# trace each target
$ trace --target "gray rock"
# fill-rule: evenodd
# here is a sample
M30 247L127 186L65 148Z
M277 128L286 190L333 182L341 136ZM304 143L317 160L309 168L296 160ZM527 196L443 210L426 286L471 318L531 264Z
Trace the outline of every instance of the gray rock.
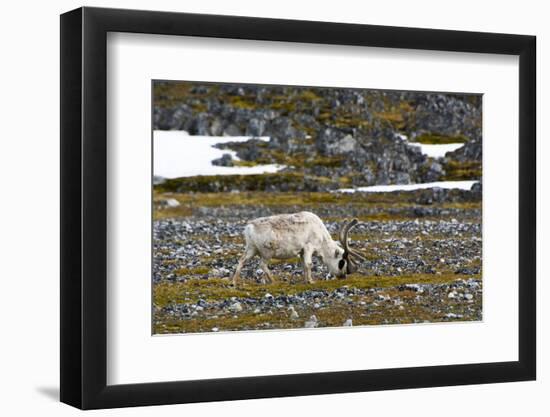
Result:
M307 328L314 328L318 327L318 320L316 316L315 315L311 315L313 316L310 316L309 320L304 323L304 327Z
M319 152L324 155L330 156L339 155L355 151L358 142L349 134L342 130L335 128L325 128L317 135L316 145Z
M219 118L215 118L211 123L209 129L211 135L214 136L221 136L223 132L223 124L221 119Z
M180 206L180 205L179 201L173 198L170 198L165 200L166 202L166 206L170 208L175 208Z
M425 172L422 179L426 182L434 182L439 180L445 173L442 165L437 162L433 161L429 162L425 165Z
M477 193L481 193L482 191L482 183L480 182L476 182L472 185L471 190L472 192Z
M410 184L411 182L411 178L409 173L405 172L396 172L395 175L394 183L397 184Z
M173 198L169 198L165 199L162 199L155 202L156 207L159 209L176 208L180 206L180 205L179 201Z
M217 268L213 269L210 271L210 275L214 277L224 277L229 276L231 272L229 269L222 267L221 268Z
M265 133L273 138L278 143L283 147L288 147L288 140L292 138L304 137L303 133L296 130L292 124L292 120L287 117L279 117L271 121L269 128L268 128Z
M456 150L452 152L448 152L445 156L448 158L456 160L460 162L473 161L482 161L482 152L481 129L476 129L470 138L472 139L463 146Z
M236 302L232 304L231 303L230 310L233 312L240 312L244 309L243 308L240 302Z
M229 124L224 130L223 132L223 136L242 136L242 132L237 125L233 124Z
M234 166L233 160L231 154L227 153L224 153L221 158L216 159L212 160L212 165L228 167L230 167Z
M246 136L263 136L264 133L266 128L266 121L262 119L254 118L248 122L248 124L246 130Z
M345 153L352 152L354 151L357 145L357 141L350 135L346 135L334 145L333 152L336 154L341 154Z
M207 113L200 113L196 118L190 128L189 133L193 135L208 136L210 132L209 128L210 124Z

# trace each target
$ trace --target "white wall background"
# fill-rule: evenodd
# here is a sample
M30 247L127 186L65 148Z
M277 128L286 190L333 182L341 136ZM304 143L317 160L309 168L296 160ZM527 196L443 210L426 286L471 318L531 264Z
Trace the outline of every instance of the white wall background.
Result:
M0 117L2 123L0 160L2 200L0 207L0 249L1 257L0 318L2 337L0 348L0 409L4 415L76 415L77 411L58 402L59 231L59 14L82 5L78 1L60 0L54 3L33 1L4 3L1 16ZM542 162L550 155L550 146L541 139L550 133L548 120L542 120L550 97L549 84L541 75L548 71L550 30L544 3L536 0L488 2L465 0L457 2L394 0L390 2L316 1L279 0L270 2L247 0L205 0L190 2L171 0L146 0L100 1L88 0L85 5L205 13L242 15L482 31L534 34L538 36L538 108L539 224L538 272L539 352L538 381L534 382L277 399L99 411L94 415L180 415L184 413L204 416L293 415L306 412L318 416L351 413L418 416L509 415L547 415L550 410L544 394L550 390L550 367L547 354L550 342L549 303L544 303L544 295L550 293L550 285L546 279L550 269L545 257L550 249L550 221L540 213L550 210L550 192L542 187L550 180L550 165L542 166Z

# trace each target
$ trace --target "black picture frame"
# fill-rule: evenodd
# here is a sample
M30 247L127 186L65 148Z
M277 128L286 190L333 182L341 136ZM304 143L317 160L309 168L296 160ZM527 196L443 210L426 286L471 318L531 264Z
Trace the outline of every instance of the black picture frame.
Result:
M394 27L210 15L94 8L84 7L61 15L61 355L61 401L82 409L89 409L322 394L534 380L536 376L536 148L535 142L536 74L536 38L532 36ZM515 55L519 56L519 354L518 361L489 363L248 377L107 386L107 273L107 180L106 41L108 32L122 32L363 46Z

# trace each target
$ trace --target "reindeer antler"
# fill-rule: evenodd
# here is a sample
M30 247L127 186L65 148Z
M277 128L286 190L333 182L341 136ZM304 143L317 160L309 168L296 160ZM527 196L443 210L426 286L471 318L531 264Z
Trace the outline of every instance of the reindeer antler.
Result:
M340 228L339 237L340 241L345 251L344 255L348 262L350 272L355 272L357 269L357 265L354 258L365 261L367 260L366 257L356 250L349 247L349 242L348 235L351 229L355 227L360 222L355 218L348 223L347 221L343 224L341 230Z
M343 246L344 244L345 238L345 234L344 232L346 228L347 222L347 220L345 220L342 225L339 232L339 239ZM346 247L344 246L344 248Z
M342 244L344 249L346 252L350 252L348 244L348 235L350 230L358 224L358 219L354 219L349 222L350 223L344 222L344 223L340 231L340 236L339 234L341 244Z

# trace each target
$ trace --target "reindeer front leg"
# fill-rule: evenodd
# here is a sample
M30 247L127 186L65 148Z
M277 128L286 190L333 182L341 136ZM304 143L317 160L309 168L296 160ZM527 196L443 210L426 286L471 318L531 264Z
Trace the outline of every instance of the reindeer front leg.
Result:
M314 282L311 272L313 250L310 249L312 248L304 248L304 250L302 256L304 275L305 282L308 283L313 284Z

